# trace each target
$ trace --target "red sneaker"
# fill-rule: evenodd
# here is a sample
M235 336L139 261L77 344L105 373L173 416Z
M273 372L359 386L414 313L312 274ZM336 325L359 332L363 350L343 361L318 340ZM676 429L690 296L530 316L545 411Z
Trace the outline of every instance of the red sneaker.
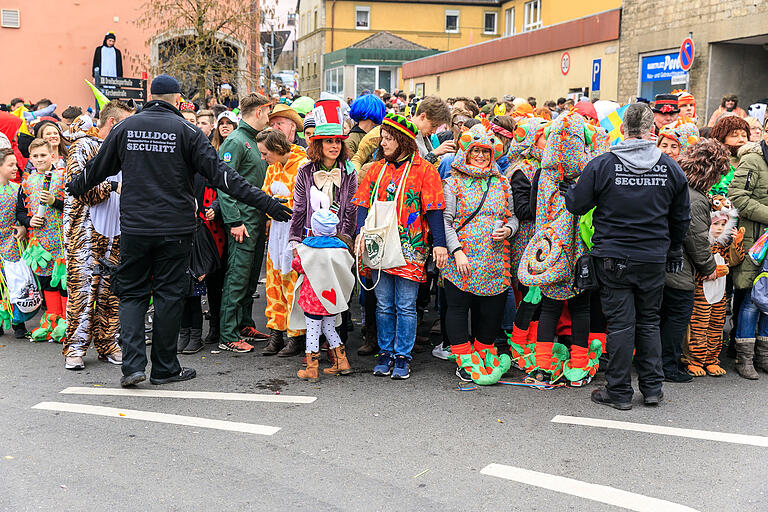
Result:
M246 326L248 327L243 327L240 331L241 339L249 341L266 341L269 339L269 335L265 334L250 326Z
M233 342L222 342L218 344L219 349L239 353L246 353L254 351L254 347L248 343L242 340L238 340Z

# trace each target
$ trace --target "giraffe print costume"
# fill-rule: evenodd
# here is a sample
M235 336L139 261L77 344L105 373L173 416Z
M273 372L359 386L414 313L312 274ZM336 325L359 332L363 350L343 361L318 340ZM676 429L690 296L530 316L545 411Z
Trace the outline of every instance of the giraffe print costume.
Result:
M297 272L291 268L292 255L288 243L288 227L290 223L279 223L272 220L266 262L266 294L267 302L265 312L267 320L266 328L286 332L289 337L301 336L305 331L288 329L288 320L293 299L294 288L298 277ZM288 199L287 206L293 209L293 198L295 182L299 167L307 162L305 150L297 145L292 145L288 160L284 165L278 162L273 164L268 167L263 187L264 192L272 196Z

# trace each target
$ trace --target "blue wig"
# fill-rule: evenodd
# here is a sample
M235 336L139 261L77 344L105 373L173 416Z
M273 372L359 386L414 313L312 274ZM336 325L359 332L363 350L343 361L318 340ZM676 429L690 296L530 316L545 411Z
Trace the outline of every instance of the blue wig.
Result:
M381 124L386 113L386 107L384 102L378 97L372 94L366 94L358 97L352 104L349 114L352 119L357 122L367 119L373 121L376 125Z

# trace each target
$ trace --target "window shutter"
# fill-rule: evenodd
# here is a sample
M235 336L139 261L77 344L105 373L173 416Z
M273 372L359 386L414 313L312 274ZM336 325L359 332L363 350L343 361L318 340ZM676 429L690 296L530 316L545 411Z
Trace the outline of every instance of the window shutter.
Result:
M20 14L19 10L15 9L2 9L0 14L1 22L1 26L5 28L20 28Z

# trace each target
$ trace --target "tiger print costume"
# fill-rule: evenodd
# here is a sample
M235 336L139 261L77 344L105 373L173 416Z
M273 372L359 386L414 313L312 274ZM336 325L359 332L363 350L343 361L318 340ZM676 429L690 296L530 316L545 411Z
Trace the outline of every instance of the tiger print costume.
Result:
M64 356L84 356L89 345L93 343L100 357L119 353L120 349L117 343L119 333L118 298L110 291L110 277L94 275L94 268L102 258L115 266L119 261L119 236L109 238L95 231L91 217L90 207L108 200L112 192L112 185L108 180L87 192L80 200L67 195L64 210L64 230L67 258L67 284L69 296L67 307L67 328L63 351ZM74 135L67 162L66 176L67 182L83 171L87 162L96 155L102 142L97 136L97 130L91 126L86 132L82 128L90 123L90 118L83 116L75 120L70 131Z
M722 235L715 240L709 235L712 242L711 251L717 261L716 280L721 280L722 296L713 298L711 291L708 298L704 285L706 276L698 275L694 296L694 304L690 324L690 336L684 347L682 359L690 373L696 376L710 375L721 376L727 372L719 366L719 356L722 345L723 329L725 320L727 295L725 291L725 278L729 267L738 265L744 260L745 254L742 242L743 229L732 235L733 228L737 225L738 213L726 197L715 195L710 198L712 221L726 217L727 221ZM708 284L716 286L712 280Z

